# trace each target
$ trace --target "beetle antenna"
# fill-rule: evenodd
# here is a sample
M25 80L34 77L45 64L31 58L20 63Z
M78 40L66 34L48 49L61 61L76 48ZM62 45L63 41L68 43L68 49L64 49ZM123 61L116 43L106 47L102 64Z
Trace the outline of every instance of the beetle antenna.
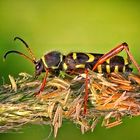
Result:
M29 46L24 40L19 37L16 37L15 36L14 41L18 39L19 40L25 45L33 60L36 61L36 59L32 51Z
M6 56L12 53L14 53L18 54L23 57L29 60L33 63L36 64L36 61L24 54L18 51L13 50L11 51L6 52L4 56L4 60L8 57Z

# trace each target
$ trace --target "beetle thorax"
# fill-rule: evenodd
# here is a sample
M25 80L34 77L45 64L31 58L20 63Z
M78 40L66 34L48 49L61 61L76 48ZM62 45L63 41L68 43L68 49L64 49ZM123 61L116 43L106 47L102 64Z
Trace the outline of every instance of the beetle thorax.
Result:
M46 68L54 70L56 69L60 69L62 61L63 61L63 55L59 52L55 51L51 51L53 52L50 52L43 56L41 59L45 67Z

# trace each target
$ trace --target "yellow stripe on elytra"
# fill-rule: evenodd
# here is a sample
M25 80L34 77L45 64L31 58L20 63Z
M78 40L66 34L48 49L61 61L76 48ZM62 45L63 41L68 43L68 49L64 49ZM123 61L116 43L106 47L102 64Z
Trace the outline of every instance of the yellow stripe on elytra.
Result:
M48 68L48 67L45 60L45 56L41 56L43 57L41 58L45 67Z
M110 64L110 58L106 60L106 63Z
M106 65L106 69L107 73L110 73L110 65Z
M85 64L80 64L78 65L74 66L77 68L85 68Z
M99 64L97 68L98 72L98 73L102 73L102 66L100 65Z
M127 71L126 70L126 67L124 65L123 67L123 72Z
M119 70L118 64L117 66L116 64L114 71L115 72L117 73Z
M77 59L77 54L75 53L73 53L73 58L74 60Z
M128 59L124 59L124 64L127 65L129 64Z
M66 70L67 70L68 67L66 63L63 63L63 69Z
M91 54L87 53L86 55L90 58L85 62L93 62L94 60L94 56Z

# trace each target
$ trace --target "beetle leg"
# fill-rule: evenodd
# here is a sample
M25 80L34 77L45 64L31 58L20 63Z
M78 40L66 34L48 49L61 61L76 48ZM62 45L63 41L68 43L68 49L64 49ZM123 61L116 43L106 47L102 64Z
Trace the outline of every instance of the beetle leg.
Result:
M87 108L88 94L88 70L86 68L85 71L86 76L85 83L85 90L84 103L84 116L87 112Z
M131 60L137 69L138 69L138 70L140 74L140 68L138 64L135 60L132 54L130 53L129 48L127 43L122 43L122 44L116 47L107 53L102 56L93 67L92 71L93 70L94 71L97 67L99 65L106 61L108 59L116 55L122 51L123 50L125 50L127 54L128 58L127 57L129 64Z
M36 93L35 92L35 96L38 95L44 90L47 80L46 80L48 76L48 71L50 70L46 69L46 73L44 78L42 82L40 90Z

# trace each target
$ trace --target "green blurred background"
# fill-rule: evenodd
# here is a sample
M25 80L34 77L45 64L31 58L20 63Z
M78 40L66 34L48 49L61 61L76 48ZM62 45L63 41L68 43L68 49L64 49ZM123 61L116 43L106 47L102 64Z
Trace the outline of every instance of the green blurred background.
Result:
M39 58L46 52L52 50L57 50L66 53L73 51L96 52L104 53L119 44L125 41L130 45L130 49L138 63L140 63L139 55L140 47L139 49L140 39L139 41L140 33L140 1L136 0L102 0L97 1L93 0L0 0L0 85L4 81L8 82L8 73L16 77L19 72L27 72L33 75L34 71L34 66L29 62L23 58L14 54L9 56L6 62L3 62L3 54L7 51L13 49L18 50L24 53L27 53L27 51L20 42L13 42L13 37L18 36L26 40L35 53L37 58ZM57 140L62 140L66 139L69 140L74 139L87 140L98 140L102 139L107 140L116 140L120 139L135 140L140 139L140 117L136 117L132 119L125 119L123 124L114 128L108 129L102 128L100 122L94 132L94 133L89 132L83 135L81 133L79 128L71 123L72 122L65 121L63 126L60 130L56 139ZM26 125L18 132L9 132L4 134L0 134L0 140L41 140L46 139L52 128L44 125ZM49 139L54 139L52 135ZM125 56L125 53L121 54Z

